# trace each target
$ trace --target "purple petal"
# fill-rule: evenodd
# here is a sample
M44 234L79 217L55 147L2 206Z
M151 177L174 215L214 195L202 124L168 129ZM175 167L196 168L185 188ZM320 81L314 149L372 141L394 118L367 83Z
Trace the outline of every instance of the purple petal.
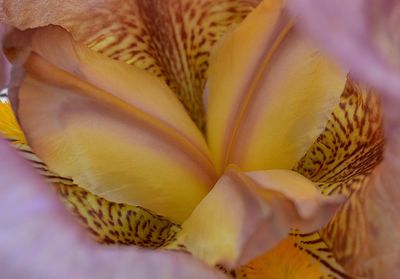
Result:
M366 186L364 198L358 202L364 213L356 217L362 225L357 233L365 244L360 255L343 263L348 271L370 278L397 278L400 273L400 221L399 217L400 213L400 114L400 33L398 28L400 23L400 1L388 0L293 0L291 4L291 10L298 15L299 23L305 30L319 42L321 46L345 66L350 69L351 74L364 83L377 89L381 92L383 106L386 143L383 163L375 170Z
M0 140L0 196L0 222L1 226L0 237L0 269L2 278L169 278L224 278L224 276L196 261L188 255L171 252L152 251L131 247L103 246L95 243L89 239L85 231L79 227L63 206L51 189L51 185L46 185L29 167L25 161L17 155L16 151L12 150L4 140Z
M299 16L299 24L305 28L320 44L327 51L338 59L345 67L349 68L355 78L380 90L386 94L392 95L400 100L400 34L397 27L400 23L400 2L393 0L307 0L291 0L290 6L293 13Z

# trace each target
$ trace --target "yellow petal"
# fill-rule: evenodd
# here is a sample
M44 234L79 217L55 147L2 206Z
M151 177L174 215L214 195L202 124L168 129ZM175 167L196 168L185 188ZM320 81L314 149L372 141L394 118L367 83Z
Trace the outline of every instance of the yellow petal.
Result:
M343 90L346 78L345 74L295 29L280 0L265 1L234 30L219 43L210 60L208 87L208 142L218 170L222 171L227 164L234 163L246 170L253 170L279 168L292 168L322 131L330 113L338 101Z
M25 65L27 72L18 93L17 115L28 140L34 150L50 169L64 177L71 177L75 183L96 194L111 201L145 207L178 222L183 221L214 184L216 178L212 164L204 150L200 132L192 133L197 129L168 88L159 83L146 82L153 78L148 73L128 68L130 78L140 85L130 88L116 87L115 95L104 90L105 84L93 84L98 80L90 74L85 82L86 75L73 70L82 68L73 66L70 73L55 67L36 54L31 54ZM130 100L126 100L120 93L125 90L134 92L133 96L140 94L149 94L150 101L156 94L160 101L153 103L149 101L141 106ZM113 74L114 67L125 78L128 74L123 72L125 65L107 58L102 61L110 76L108 80L119 80ZM161 119L157 118L158 108L171 115L166 115ZM76 60L72 56L65 64L59 63L61 68ZM182 122L173 122L177 114ZM49 61L53 63L52 54L48 53ZM69 51L60 52L68 56ZM34 42L33 49L37 50Z
M26 139L15 118L9 102L6 100L0 103L0 134L12 143L12 146L20 152L47 182L52 183L66 205L79 219L87 228L95 240L101 243L114 244L137 245L143 247L157 248L165 245L175 238L176 233L180 230L180 226L163 217L138 206L131 206L124 204L114 203L95 195L72 183L71 179L60 176L50 171L46 165L36 156L28 145Z
M348 79L345 89L341 97L340 102L333 111L324 131L310 148L294 169L316 183L320 189L322 193L327 195L331 194L338 193L348 196L355 190L361 187L365 184L366 180L375 167L381 162L383 157L384 137L381 105L378 97L375 92L360 84L351 79Z
M399 159L400 153L400 145L398 108L399 104L398 100L383 97L383 122L385 129L385 146L382 163L377 166L362 186L355 189L351 194L348 200L332 221L321 231L321 235L325 239L337 259L346 269L360 276L371 278L396 278L399 273L400 250L396 244L400 242L400 236L398 232L400 227L399 216L400 209L398 202L400 195L399 187L400 167Z
M335 193L340 193L345 195L349 198L338 213L327 226L320 231L321 236L333 253L336 259L347 269L354 266L366 249L369 221L365 217L366 212L365 201L366 197L365 188L371 173L383 159L384 138L382 109L378 96L372 90L349 79L339 105L334 110L325 130L296 167L296 170L316 183L323 194L328 195Z
M10 104L8 100L9 99L4 99L4 101L0 100L0 134L5 138L13 142L27 143L25 136L21 130L16 120Z
M264 253L284 238L292 227L300 228L312 231L325 224L336 210L340 202L340 198L324 198L309 180L294 172L285 170L276 170L242 173L230 168L220 179L211 191L196 208L188 219L182 224L182 230L177 237L176 247L185 247L189 252L205 261L211 265L221 265L227 268L235 268Z
M336 263L323 241L314 234L304 236L290 236L282 241L270 251L255 259L245 266L234 272L237 279L266 279L279 279L283 278L288 279L319 279L324 278L351 279L353 277L345 273L342 267Z
M74 0L61 2L56 0L42 2L2 0L3 10L0 10L0 18L9 24L24 29L53 24L62 26L72 33L78 40L83 41L94 50L101 52L108 56L146 70L164 79L183 103L191 116L199 126L204 128L204 115L202 97L208 63L210 49L232 23L238 23L258 4L259 0L210 0L194 1L190 0L168 1L115 1L111 0L103 1L91 0L83 2Z

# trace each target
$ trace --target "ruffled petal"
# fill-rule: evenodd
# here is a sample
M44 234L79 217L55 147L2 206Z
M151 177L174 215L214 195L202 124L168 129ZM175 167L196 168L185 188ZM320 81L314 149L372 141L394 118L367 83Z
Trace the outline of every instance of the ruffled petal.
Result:
M244 173L232 168L225 173L210 192L195 209L192 214L182 225L182 230L177 236L176 249L184 249L212 265L220 265L229 269L239 266L270 249L286 236L291 228L300 228L310 232L317 229L326 223L339 206L341 201L340 197L323 197L309 180L294 172L285 170L275 170Z
M8 160L0 160L0 222L2 226L2 231L0 235L0 268L4 278L112 278L193 278L194 273L196 278L225 278L216 272L197 262L186 255L169 252L146 251L130 247L126 248L97 245L88 239L84 231L80 229L51 190L28 166L7 144L4 140L0 140L0 157Z
M216 179L215 172L208 156L206 146L201 135L171 91L155 77L150 74L92 52L83 46L72 41L67 34L57 29L51 28L32 32L32 50L24 65L27 72L15 97L17 116L32 148L51 170L64 177L72 178L75 183L96 194L111 201L141 206L168 217L177 222L183 221L213 185ZM50 40L65 42L57 48L48 49L40 42L44 35ZM10 38L16 47L16 53L22 55L25 51L19 51L19 40ZM131 81L122 82L128 75ZM101 63L102 69L95 69ZM16 64L21 57L17 56Z
M65 1L19 1L1 0L0 4L4 8L0 12L0 19L17 28L24 29L53 24L62 26L72 33L76 39L84 42L94 50L104 53L108 56L146 70L164 79L182 102L200 128L204 129L204 114L202 97L208 64L209 53L212 47L230 25L241 22L244 17L258 4L259 0L217 0L195 1L190 0L168 1L119 1L115 0Z
M338 102L346 81L346 75L333 63L321 54L318 49L293 27L293 21L286 10L281 0L265 1L234 30L221 40L211 58L208 83L208 112L207 116L208 130L208 141L213 158L220 173L228 163L235 163L247 171L273 168L291 169L306 152L324 128L331 112Z

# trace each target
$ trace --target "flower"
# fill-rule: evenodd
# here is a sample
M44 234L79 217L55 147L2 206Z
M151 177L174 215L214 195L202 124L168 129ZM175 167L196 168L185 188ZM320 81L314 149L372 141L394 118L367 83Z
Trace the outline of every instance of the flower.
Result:
M292 2L292 7L299 15L299 21L321 46L338 59L342 64L347 66L355 77L371 87L376 88L380 91L383 105L386 142L385 146L384 161L374 172L362 195L355 195L354 199L359 200L361 205L359 218L355 219L354 226L359 229L353 231L353 236L363 245L354 247L351 241L333 249L334 255L345 268L360 276L368 278L394 278L398 276L400 263L399 235L397 232L400 224L398 217L400 210L397 200L400 196L398 188L400 175L399 150L400 145L398 108L400 104L399 38L398 27L400 6L398 1L385 0L381 1L324 1L301 0ZM343 251L352 252L351 257L345 257Z
M18 29L35 28L27 31L12 30L5 41L6 53L13 63L13 76L9 88L11 102L19 124L15 120L8 103L2 105L0 130L30 161L35 168L54 185L64 201L83 221L98 241L106 243L133 244L146 247L185 251L213 266L217 266L234 277L261 278L287 275L291 278L351 277L354 270L343 268L336 260L338 243L358 243L347 220L357 219L367 179L382 159L383 133L379 100L373 92L352 79L330 59L326 57L294 25L294 19L281 1L263 1L254 9L257 1L220 1L141 2L89 1L78 5L72 1L61 4L49 1L32 4L3 1L2 20ZM103 248L85 243L82 251L95 250L96 254L102 254ZM347 201L332 219L342 200L337 193L347 196Z

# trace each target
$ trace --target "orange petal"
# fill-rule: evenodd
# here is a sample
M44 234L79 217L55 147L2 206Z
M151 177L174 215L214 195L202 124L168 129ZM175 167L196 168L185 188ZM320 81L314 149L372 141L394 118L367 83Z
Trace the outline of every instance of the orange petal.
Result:
M295 236L290 236L283 240L275 247L270 251L253 260L248 264L235 271L236 279L263 279L267 278L304 279L319 279L324 278L351 279L353 277L345 273L342 267L337 264L328 249L321 239L315 236L317 234L310 234L303 237ZM313 250L310 246L315 247Z
M196 208L188 219L182 226L182 231L178 234L176 247L185 247L188 251L212 265L218 264L230 269L239 266L270 249L281 240L286 237L290 229L294 227L312 231L325 224L336 210L340 203L340 199L330 197L326 198L321 195L311 182L295 172L284 170L277 170L242 173L232 169L226 172L220 179L211 191Z
M50 171L46 165L34 154L14 116L9 101L0 102L0 134L12 143L12 146L19 151L22 156L28 161L47 182L52 183L67 207L77 216L79 221L87 228L93 238L100 243L114 244L137 245L142 247L157 248L165 245L173 240L180 226L163 217L140 206L133 206L112 202L93 194L73 183L70 179L58 175Z
M147 251L133 247L111 247L103 245L98 245L88 239L85 231L80 229L68 213L50 187L37 176L29 166L4 140L0 139L0 200L0 222L2 226L0 237L0 260L1 277L6 278L129 278L134 277L143 279L164 278L187 279L196 274L195 279L220 279L225 278L220 273L205 266L187 255L160 251Z
M208 140L212 155L219 171L222 171L227 164L234 163L246 170L254 170L278 168L289 169L295 165L322 131L330 113L338 102L346 81L346 75L340 70L303 36L292 27L293 23L280 0L265 1L234 30L223 39L211 57L208 84Z

